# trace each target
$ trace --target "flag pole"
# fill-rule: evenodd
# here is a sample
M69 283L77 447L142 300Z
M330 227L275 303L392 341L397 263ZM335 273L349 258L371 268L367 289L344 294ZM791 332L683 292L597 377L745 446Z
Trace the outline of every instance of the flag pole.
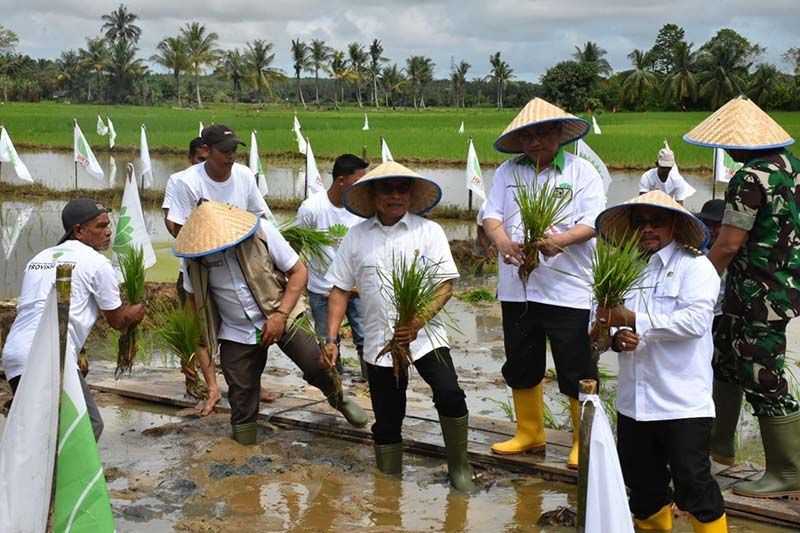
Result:
M717 151L720 148L715 148L713 152L712 176L712 199L715 199L716 193L716 184L717 162Z
M77 190L78 188L78 164L76 159L74 162L74 189ZM74 122L74 128L79 126L78 125L77 120L73 118ZM75 148L75 144L74 133L73 135L73 140L74 150Z
M310 146L310 139L306 136L306 144L307 142L306 149L305 169L304 176L305 174L304 185L304 191L303 198L307 200L308 194L308 146Z
M473 193L471 188L468 188L468 211L472 212L473 197ZM468 140L468 154L469 156L469 146L471 142L472 144L472 137L470 136ZM468 166L469 164L469 158L468 156L467 162Z

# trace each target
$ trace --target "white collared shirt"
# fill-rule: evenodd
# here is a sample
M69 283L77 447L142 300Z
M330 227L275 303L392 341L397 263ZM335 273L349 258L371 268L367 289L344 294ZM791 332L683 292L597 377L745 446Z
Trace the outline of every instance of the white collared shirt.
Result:
M252 345L258 342L256 329L263 330L265 319L250 290L236 256L235 248L230 248L225 251L201 258L201 262L208 270L209 290L220 316L220 327L217 338ZM259 228L256 236L266 241L269 254L278 270L286 273L299 261L299 257L273 224L263 219L259 219ZM189 294L193 292L184 260L182 266L184 273L184 288Z
M297 213L297 223L301 226L322 230L326 230L335 225L342 225L349 229L366 219L348 211L343 207L337 207L331 203L327 191L319 191L308 198L302 203ZM336 255L338 244L334 246L325 246L322 251L328 259L327 264L322 264L317 258L311 258L308 265L309 277L307 286L309 291L319 294L328 295L332 286L325 276L330 263Z
M392 367L392 359L388 353L377 359L378 354L393 337L396 314L390 299L390 287L385 286L381 276L391 276L394 258L404 257L409 262L418 251L419 259L439 264L437 275L441 281L458 278L458 272L444 231L436 222L408 213L393 226L384 226L375 216L353 227L342 242L326 277L332 285L346 291L356 287L359 291L364 333L364 360L377 366ZM446 330L443 326L429 324L419 332L417 339L409 345L414 362L434 349L449 346Z
M639 192L641 194L655 190L659 190L664 192L675 200L681 202L692 196L696 191L682 176L679 171L677 166L673 166L670 170L666 181L662 182L658 175L658 169L654 168L645 172L640 179Z
M549 182L572 196L563 213L564 221L552 228L552 232L565 232L579 224L594 228L596 218L605 207L606 199L602 180L592 164L566 152L563 173L551 167L537 174L534 166L516 163L517 158L505 162L497 169L489 196L484 208L483 221L489 218L500 221L512 241L521 243L523 239L523 229L516 198L516 177L531 185L535 181L539 185ZM546 258L540 254L540 264L529 277L526 289L519 277L517 266L506 264L498 254L498 297L500 301L519 302L528 301L580 309L591 309L591 259L594 248L594 238L586 242L569 246L565 251L551 258Z
M719 292L719 276L706 256L695 256L674 241L651 256L639 289L632 292L624 306L636 313L636 331L641 340L635 352L620 352L619 357L619 371L617 391L617 408L620 413L638 421L651 421L715 416L712 392L713 373L711 364L713 351L712 326L714 306Z

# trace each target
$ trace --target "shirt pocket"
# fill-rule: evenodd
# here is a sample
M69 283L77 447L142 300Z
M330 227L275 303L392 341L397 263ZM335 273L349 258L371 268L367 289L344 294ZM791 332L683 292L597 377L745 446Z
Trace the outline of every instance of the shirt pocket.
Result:
M679 300L679 285L678 281L672 272L668 272L663 280L658 283L654 289L654 303L656 308L654 311L659 314L671 314L677 309Z

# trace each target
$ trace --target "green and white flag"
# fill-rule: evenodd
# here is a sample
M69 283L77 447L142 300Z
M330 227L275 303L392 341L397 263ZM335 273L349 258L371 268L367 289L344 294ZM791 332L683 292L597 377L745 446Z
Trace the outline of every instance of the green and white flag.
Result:
M740 163L735 162L725 150L720 148L714 148L714 155L715 159L714 166L714 179L717 181L727 183L733 176L743 165Z
M0 162L11 163L18 178L24 181L27 181L33 184L33 179L27 167L18 155L9 135L4 127L0 127Z
M99 136L105 136L109 133L109 129L108 128L102 120L99 114L97 117L96 131Z
M107 121L109 133L108 132L109 140L109 148L114 148L116 137L117 135L110 117L107 117Z
M466 171L466 185L468 191L472 191L474 195L478 196L482 202L486 202L486 195L482 178L482 173L476 151L472 139L469 140L468 149Z
M255 174L259 191L262 196L266 196L268 193L268 189L266 181L266 175L262 166L258 151L256 135L256 131L251 131L249 158L249 169Z
M0 240L6 260L10 260L20 236L23 230L28 223L33 213L34 207L28 204L13 202L0 202Z
M153 182L152 166L150 157L145 125L142 123L140 133L140 175L143 188L152 188Z
M104 173L93 153L80 128L76 120L74 128L74 161L78 163L89 174L98 179L103 179Z
M141 205L133 164L129 163L122 200L120 212L116 225L116 229L112 245L112 262L120 280L122 276L119 263L121 255L127 253L134 247L143 249L145 268L149 268L156 264L156 258L146 226Z
M381 153L382 163L389 161L394 161L393 157L388 145L383 137L381 137Z
M305 173L306 187L305 195L307 197L320 191L324 191L325 189L313 152L311 145L309 140L306 140L307 144Z
M307 145L306 140L302 133L301 126L296 114L295 113L294 117L292 130L294 131L298 148L299 153L306 154L307 150Z

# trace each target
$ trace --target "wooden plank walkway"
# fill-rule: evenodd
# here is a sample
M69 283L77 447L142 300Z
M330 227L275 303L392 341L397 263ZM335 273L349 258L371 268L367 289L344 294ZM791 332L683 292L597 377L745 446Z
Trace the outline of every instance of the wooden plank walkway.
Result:
M510 422L493 418L471 415L468 451L473 464L531 474L548 480L577 483L577 473L566 468L565 461L571 441L570 434L559 431L547 431L547 453L515 456L501 456L490 453L490 444L513 435L515 426ZM316 433L353 442L372 443L369 426L359 429L348 425L341 416L327 404L318 390L310 387L292 387L269 383L269 389L284 395L273 403L262 404L259 420L281 427L301 428ZM714 473L722 489L728 514L758 521L800 529L800 503L786 500L759 500L733 495L731 486L738 481L759 476L760 472L746 464L732 468L720 469ZM192 407L197 402L185 395L182 381L172 376L148 376L146 380L138 379L115 380L98 376L93 381L90 373L89 380L92 389L147 401L180 407ZM403 431L405 447L409 452L444 458L445 452L437 417L434 409L414 400L410 396ZM355 400L371 415L369 398L356 396ZM217 412L230 412L228 401L224 397L217 407Z

